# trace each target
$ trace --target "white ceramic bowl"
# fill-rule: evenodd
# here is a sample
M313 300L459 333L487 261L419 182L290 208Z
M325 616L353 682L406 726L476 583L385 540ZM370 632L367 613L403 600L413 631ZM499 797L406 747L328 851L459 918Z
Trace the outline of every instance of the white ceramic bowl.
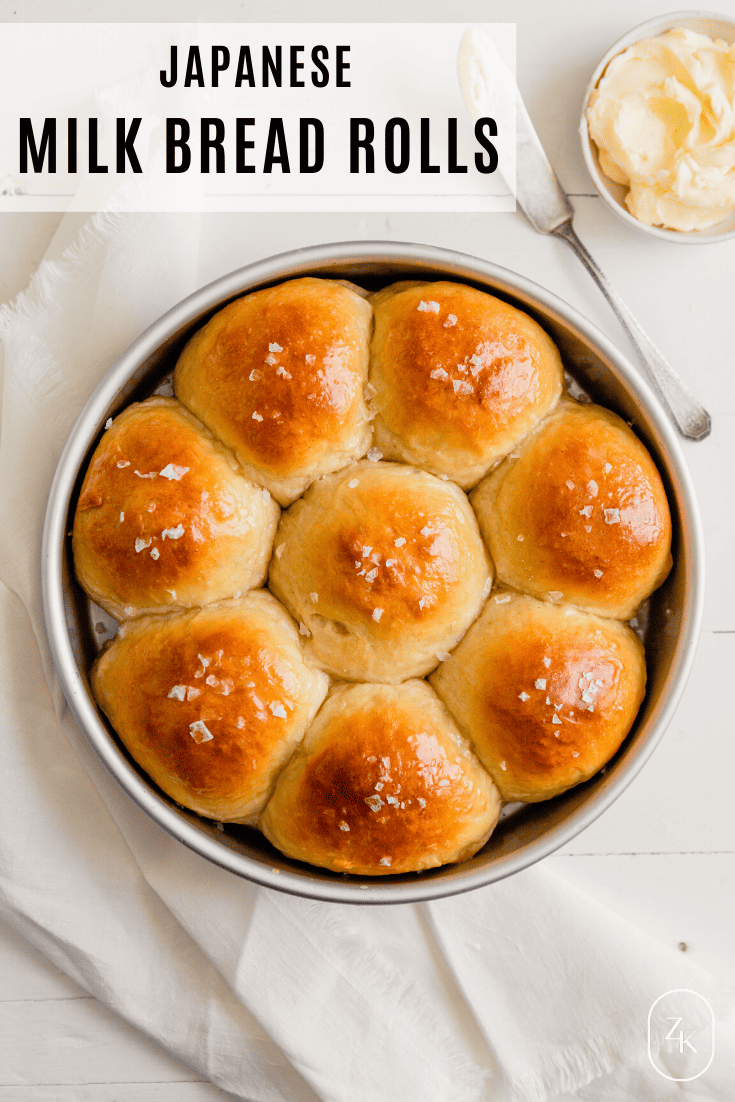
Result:
M612 211L633 227L659 239L688 244L716 243L735 237L735 212L723 221L703 230L683 232L645 224L634 217L625 206L626 187L611 180L601 171L596 148L589 135L586 114L591 94L598 84L611 60L639 41L656 36L677 27L683 27L714 39L721 39L731 44L735 42L735 21L722 14L703 11L684 11L657 16L637 26L615 42L598 64L585 91L580 122L580 136L583 155L590 175L601 197Z

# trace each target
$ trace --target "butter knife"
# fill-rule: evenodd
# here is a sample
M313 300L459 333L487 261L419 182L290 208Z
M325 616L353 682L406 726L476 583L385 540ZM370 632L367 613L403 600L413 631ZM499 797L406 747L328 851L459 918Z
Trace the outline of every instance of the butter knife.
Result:
M523 103L513 75L499 56L490 38L479 30L467 30L463 36L458 55L458 73L465 101L473 118L501 115L512 119L512 106L515 102L516 130L515 163L515 188L516 200L531 224L538 232L552 235L564 241L576 254L603 293L635 349L641 364L658 397L681 435L687 439L698 441L708 436L711 430L711 419L639 324L577 236L572 225L574 211L554 172Z

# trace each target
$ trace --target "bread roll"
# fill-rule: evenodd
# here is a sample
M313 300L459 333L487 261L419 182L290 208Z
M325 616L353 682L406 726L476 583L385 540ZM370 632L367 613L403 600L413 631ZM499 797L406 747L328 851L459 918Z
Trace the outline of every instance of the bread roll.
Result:
M269 573L269 587L301 624L308 641L304 650L312 661L335 676L350 680L395 682L425 674L439 662L438 654L451 648L480 611L492 581L492 567L466 496L453 484L407 466L366 460L318 481L282 516Z
M280 509L267 493L243 477L236 461L176 399L156 397L127 408L103 435L87 471L76 510L73 529L74 564L80 584L96 602L118 620L159 611L198 606L242 592L263 583Z
M368 684L336 687L330 695L291 761L280 776L259 824L268 839L287 856L336 871L367 875L386 875L416 871L467 859L485 843L498 819L501 804L495 786L459 734L449 715L425 682L410 681L398 686Z
M276 776L302 736L327 692L328 678L303 662L295 626L278 602L263 590L200 610L141 619L124 624L115 640L101 655L93 668L92 687L96 698L133 758L170 798L201 815L224 822L253 823L270 794Z
M554 406L562 390L563 372L558 350L546 333L529 316L497 298L468 286L447 282L417 284L399 283L374 295L375 330L371 348L370 381L376 392L375 443L388 459L401 459L437 474L446 474L465 488L472 486Z
M663 581L671 568L671 518L660 476L646 448L620 418L602 407L565 400L519 448L519 458L507 458L474 492L471 498L483 534L491 550L499 580L537 596L566 601L598 614L627 620Z
M625 625L585 613L568 605L553 605L504 590L492 595L483 613L448 660L429 679L498 786L504 800L533 802L548 799L591 777L609 761L631 728L645 691L646 672L643 648L635 634Z
M363 394L367 373L372 310L364 295L339 282L308 277L246 295L222 309L188 342L176 366L174 381L176 394L238 457L247 475L267 488L284 505L294 500L315 477L340 468L367 451L371 434Z

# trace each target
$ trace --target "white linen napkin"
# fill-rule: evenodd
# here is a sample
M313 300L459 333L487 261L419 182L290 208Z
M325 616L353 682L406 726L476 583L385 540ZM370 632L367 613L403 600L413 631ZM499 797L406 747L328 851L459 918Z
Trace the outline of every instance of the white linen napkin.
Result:
M63 701L46 644L39 589L41 533L46 496L63 443L88 395L115 358L145 326L198 285L198 271L213 268L195 215L97 215L60 260L44 262L27 293L0 313L5 360L0 457L0 683L3 798L0 802L0 914L77 982L218 1086L252 1102L540 1102L554 1098L591 1102L728 1099L735 1074L733 1004L713 979L540 867L474 893L425 905L372 908L309 902L257 887L211 865L155 827L112 781L83 738ZM718 1058L709 1073L690 1084L673 1084L653 1071L646 1057L647 1012L655 998L672 988L692 988L712 1002L718 1019ZM256 258L243 232L242 263Z

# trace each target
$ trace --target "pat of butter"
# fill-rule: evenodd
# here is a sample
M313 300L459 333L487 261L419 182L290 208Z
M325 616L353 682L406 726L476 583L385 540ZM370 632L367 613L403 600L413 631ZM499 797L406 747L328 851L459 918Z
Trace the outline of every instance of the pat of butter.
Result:
M680 28L635 44L612 60L590 98L587 116L590 135L597 146L601 170L611 179L630 188L624 200L631 214L644 223L684 231L708 228L735 212L735 46Z

